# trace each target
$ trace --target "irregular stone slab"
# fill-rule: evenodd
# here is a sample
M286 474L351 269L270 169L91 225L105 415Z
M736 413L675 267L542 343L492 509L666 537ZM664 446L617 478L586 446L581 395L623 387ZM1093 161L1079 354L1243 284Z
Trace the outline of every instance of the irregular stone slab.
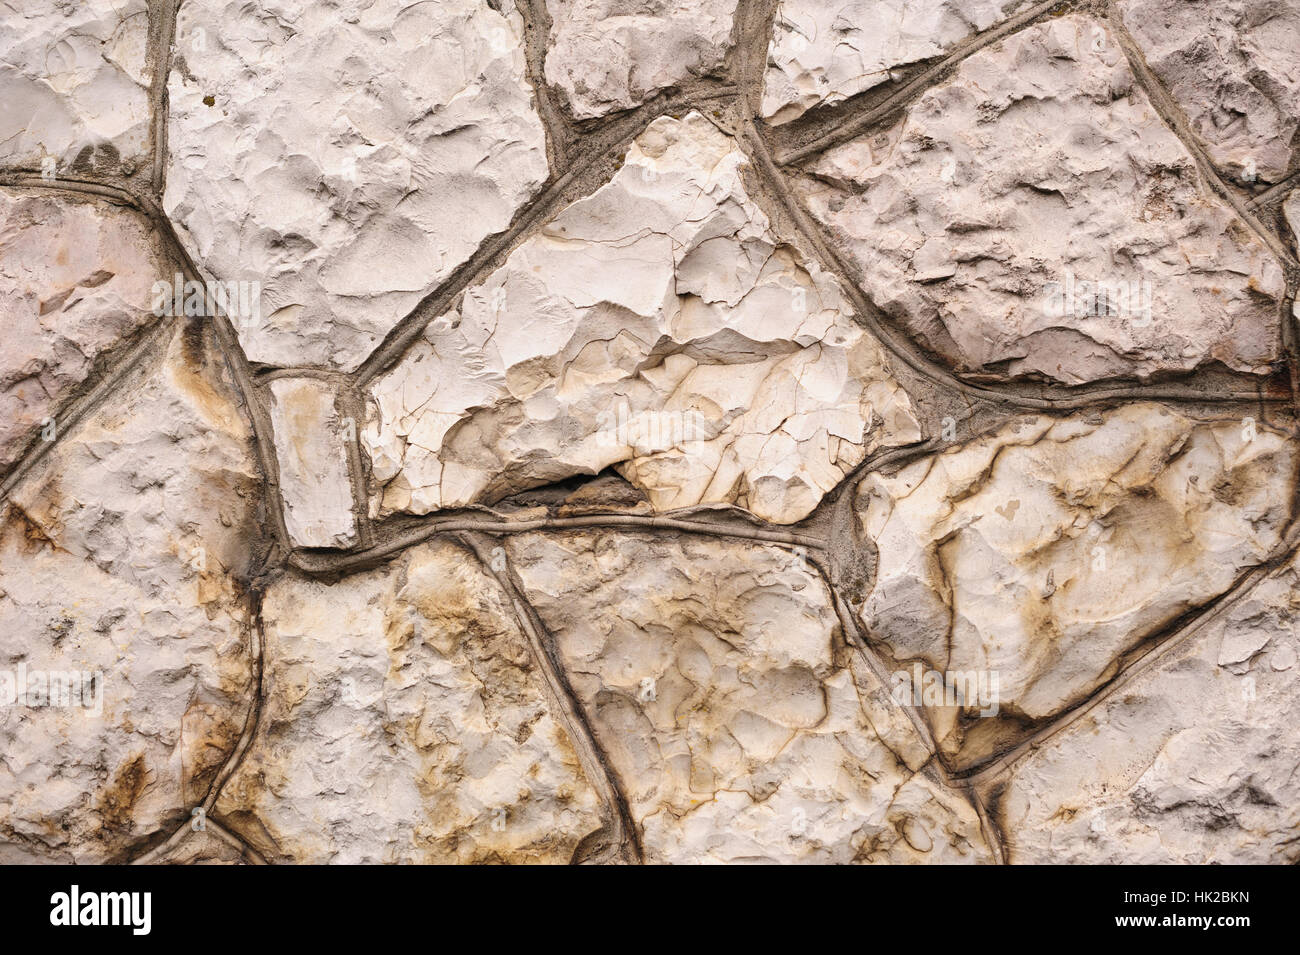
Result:
M1283 436L1248 419L1197 421L1158 404L1135 403L1104 413L1022 418L963 446L912 462L892 476L871 474L859 485L857 502L863 530L878 553L876 578L860 609L866 628L904 670L914 666L944 674L988 674L997 681L998 710L937 700L926 711L942 750L960 765L976 764L1024 736L1026 726L1046 721L1083 700L1115 674L1125 655L1171 622L1228 589L1244 570L1263 561L1282 538L1296 479L1296 450Z
M1300 686L1296 679L1300 649L1296 613L1300 605L1300 573L1294 560L1227 612L1014 766L1001 795L998 815L1011 863L1235 864L1296 863L1300 858L1296 834L1300 824L1300 742L1294 730L1300 719Z
M156 280L169 279L169 269L146 221L134 212L106 203L79 200L37 192L0 188L0 314L4 314L5 334L0 340L0 469L8 468L39 435L57 436L59 411L84 383L109 361L111 350L153 321L151 287Z
M523 489L614 466L661 510L704 503L734 503L777 523L801 520L871 449L918 440L919 432L906 395L892 377L884 351L853 322L847 300L833 278L781 240L743 186L746 158L731 140L694 112L682 120L660 117L631 146L623 166L608 185L569 207L512 253L503 267L466 293L457 309L431 323L423 338L372 389L375 409L362 435L376 487L372 511L419 513L497 499Z
M1293 239L1293 245L1300 254L1300 190L1295 190L1289 194L1283 205L1283 210L1287 223L1290 227Z
M196 321L176 333L162 358L139 370L120 393L51 450L13 491L0 519L0 691L0 730L0 838L31 861L98 863L135 855L150 836L178 826L204 798L224 760L232 753L254 691L249 652L249 609L243 582L250 573L261 490L249 426L207 327ZM90 674L80 705L53 706L37 692L35 674ZM12 700L22 671L36 695Z
M1101 24L1072 15L1030 27L965 59L950 79L926 92L898 125L878 139L852 141L819 158L796 188L858 266L869 297L924 347L959 372L981 379L1036 377L1072 384L1119 377L1152 378L1216 364L1244 373L1267 374L1280 356L1279 316L1285 283L1279 263L1232 210L1204 190L1193 157L1160 119L1135 81L1116 42Z
M66 172L109 171L129 174L148 155L150 112L146 50L149 26L146 0L79 0L73 3L54 3L49 0L10 0L5 4L4 31L0 36L0 165L12 168L37 169L56 176Z
M190 252L217 280L260 282L260 313L240 325L241 342L253 362L353 369L419 300L472 254L485 236L502 231L548 176L544 133L525 74L521 19L510 3L503 16L484 0L444 0L437 2L347 0L328 6L297 0L186 0L178 14L176 55L169 83L169 167L164 206Z
M777 7L761 104L762 117L775 126L799 117L814 106L835 103L889 81L896 69L947 53L977 33L988 30L1027 5L1029 0L781 0Z
M595 736L620 780L648 862L943 862L990 862L973 807L920 770L931 756L909 721L858 654L846 646L826 586L803 555L781 549L701 537L650 536L597 532L511 536L504 545L528 597L552 634L572 687L588 713Z
M551 19L550 42L544 69L547 82L562 91L574 116L583 120L638 106L653 94L689 78L717 72L730 48L735 0L546 0L546 10Z
M336 389L331 382L313 378L277 378L267 386L287 531L294 546L347 548L358 541L351 473L348 459L349 432L355 436L356 422L339 412Z
M164 856L157 864L176 865L242 865L247 864L240 849L221 839L210 830L190 831L183 841ZM198 824L192 821L192 825Z
M447 543L433 543L408 550L393 563L328 584L292 576L283 577L267 590L262 609L265 639L265 702L253 745L217 801L216 812L271 861L306 863L394 863L569 862L582 839L602 827L601 807L565 731L549 707L544 680L500 590L470 554Z
M1205 142L1212 160L1223 170L1248 182L1280 180L1287 172L1300 119L1300 69L1295 52L1300 48L1300 5L1293 0L1272 3L1267 0L1121 0L1117 5L1124 23L1141 48L1143 56L1186 115L1193 130Z

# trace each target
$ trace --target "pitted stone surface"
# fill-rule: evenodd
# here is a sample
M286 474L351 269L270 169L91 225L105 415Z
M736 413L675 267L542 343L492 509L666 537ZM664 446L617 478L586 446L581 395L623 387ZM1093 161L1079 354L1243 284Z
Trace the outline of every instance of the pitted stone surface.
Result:
M521 20L509 5L504 16L484 0L344 2L328 6L297 0L186 0L178 14L175 60L169 82L169 166L164 205L192 256L218 280L260 282L260 314L241 329L242 345L252 361L351 370L418 301L471 255L486 236L502 231L548 176L544 134L525 73Z
M1293 0L1122 0L1116 5L1150 66L1168 89L1219 169L1248 183L1281 180L1291 166L1300 122L1300 64L1295 53L1300 47L1300 3Z
M992 858L971 805L921 771L930 752L857 652L845 645L826 587L805 558L788 550L700 538L668 539L595 532L511 538L505 547L532 603L555 637L557 652L627 795L648 862L980 863Z
M504 862L568 863L582 839L602 826L600 807L564 729L551 712L543 679L497 585L466 551L444 542L414 548L391 564L330 584L289 576L269 588L262 609L266 648L266 708L251 748L217 804L218 813L233 820L269 860L303 863Z
M149 21L146 0L7 0L3 12L3 28L0 32L0 168L27 169L53 175L132 174L148 154L150 113L146 56Z
M0 838L11 861L121 862L156 832L179 825L203 799L240 733L253 686L250 656L250 608L244 587L253 559L260 491L249 426L206 330L194 321L177 331L161 359L138 373L116 407L98 411L48 453L6 500L0 520L0 632L6 634L0 667L0 731L5 771L0 773ZM91 692L57 705L39 691L38 672L48 685L52 674L90 674ZM32 697L14 702L9 691L25 672Z
M1099 22L1072 15L1032 26L965 59L950 79L924 93L898 125L876 136L852 141L811 162L797 189L855 263L871 300L927 350L958 371L981 379L1034 377L1072 384L1124 377L1148 379L1217 364L1244 373L1268 373L1281 357L1279 325L1285 282L1280 264L1233 210L1207 192L1192 156L1161 119L1139 87L1115 38Z
M693 77L718 72L730 47L736 0L546 0L546 10L551 20L550 44L545 63L546 80L562 91L575 118L586 119L637 106L658 91Z

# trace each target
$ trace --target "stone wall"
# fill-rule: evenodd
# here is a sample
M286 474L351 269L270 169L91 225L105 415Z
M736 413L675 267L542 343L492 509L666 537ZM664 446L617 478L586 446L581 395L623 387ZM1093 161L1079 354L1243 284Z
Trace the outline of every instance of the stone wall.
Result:
M1299 0L284 0L15 0L0 17L0 634L0 861L218 863L704 863L1298 862L1300 857L1300 525L1296 525L1300 187Z

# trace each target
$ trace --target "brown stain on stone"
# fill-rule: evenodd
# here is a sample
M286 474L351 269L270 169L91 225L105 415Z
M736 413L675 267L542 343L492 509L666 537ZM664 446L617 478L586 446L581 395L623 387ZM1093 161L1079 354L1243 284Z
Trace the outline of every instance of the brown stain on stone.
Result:
M129 831L134 828L133 809L146 788L148 772L143 753L139 754L119 766L107 788L100 792L96 807L106 831Z

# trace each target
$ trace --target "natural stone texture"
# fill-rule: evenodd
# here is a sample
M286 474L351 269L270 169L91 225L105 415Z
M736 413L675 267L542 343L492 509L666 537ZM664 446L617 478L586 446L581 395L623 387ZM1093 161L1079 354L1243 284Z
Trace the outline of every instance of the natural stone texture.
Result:
M1241 864L1300 862L1300 783L1295 770L1300 761L1300 685L1297 680L1300 572L1294 559L1238 603L1015 766L1001 796L999 817L1011 863Z
M371 388L376 408L362 435L379 495L371 510L423 512L498 499L514 491L614 466L661 510L704 503L734 503L781 524L801 519L870 451L919 439L908 397L893 379L883 349L852 321L848 302L832 277L779 238L744 188L745 155L699 113L681 119L660 118L636 140L612 182L568 208L512 253L504 266L464 295L459 308L436 320L406 356Z
M775 125L795 119L814 106L836 103L891 80L898 68L943 55L971 37L994 26L1028 4L1028 0L781 0L777 8L761 105L762 118Z
M53 438L58 429L57 413L105 360L107 352L153 321L151 287L158 279L170 280L156 242L144 220L133 212L108 204L0 188L0 310L5 334L0 338L0 470L11 466L41 430Z
M132 171L148 152L150 112L146 50L149 26L146 0L7 0L4 6L4 28L0 35L0 165L53 172ZM48 158L55 162L52 168L43 165Z
M443 542L410 549L393 563L328 584L288 575L271 586L264 597L265 699L256 739L215 806L268 860L304 863L481 862L568 862L582 839L602 827L600 807L565 731L552 714L543 679L497 585L467 552Z
M1263 374L1280 358L1279 314L1285 283L1279 263L1231 209L1204 190L1193 157L1158 116L1135 81L1115 39L1099 23L1073 15L1030 27L964 60L950 79L924 93L898 125L877 140L849 142L818 159L798 186L815 216L826 224L858 267L871 299L923 346L960 372L983 378L1040 376L1071 384L1117 377L1152 378L1218 363L1236 371ZM1099 305L1084 283L1099 283L1110 289Z
M730 48L735 0L546 0L546 10L551 19L550 46L545 59L545 79L564 93L571 112L581 120L637 106L657 92L692 77L717 72Z
M192 828L198 824L195 817L191 817L191 830L180 844L174 847L159 860L157 864L176 865L237 865L246 864L240 848L220 838L207 828L196 830Z
M878 560L875 579L860 609L871 638L885 646L901 666L916 661L938 672L996 674L999 693L997 718L979 718L975 707L934 706L927 713L943 751L965 765L978 762L1020 738L1026 725L1047 720L1083 700L1113 676L1125 655L1179 617L1228 589L1244 570L1263 561L1280 542L1296 483L1296 447L1281 434L1247 419L1200 421L1159 405L1142 402L1061 419L1026 417L962 446L912 462L892 476L871 473L859 486L857 508Z
M354 508L354 496L347 449L350 434L355 435L356 422L339 413L336 389L330 382L313 378L277 378L267 387L287 530L293 545L305 547L349 547L359 540Z
M606 532L510 537L505 547L528 597L550 630L574 691L588 712L595 735L622 783L648 862L989 862L990 856L972 805L919 770L930 756L919 736L856 651L845 645L828 590L803 555L778 548L692 537L649 537Z
M548 175L544 134L525 75L521 20L510 4L502 16L485 1L342 0L331 6L300 0L187 0L179 9L175 61L169 84L170 152L164 206L192 254L218 280L262 283L261 318L241 329L241 341L250 360L281 365L309 365L353 369L418 301L471 255L485 236L502 231Z
M1133 34L1146 60L1188 118L1191 128L1205 142L1212 160L1225 172L1248 181L1277 181L1287 173L1300 124L1300 6L1297 0L1119 0L1117 5L1127 29Z
M248 424L208 331L197 321L176 332L163 357L140 370L111 407L106 406L61 440L11 493L0 524L0 673L74 671L100 674L100 704L79 708L44 706L34 699L0 707L0 832L9 858L81 863L120 860L156 833L177 825L200 803L239 736L253 687L249 654L249 608L241 581L249 574L260 489Z

